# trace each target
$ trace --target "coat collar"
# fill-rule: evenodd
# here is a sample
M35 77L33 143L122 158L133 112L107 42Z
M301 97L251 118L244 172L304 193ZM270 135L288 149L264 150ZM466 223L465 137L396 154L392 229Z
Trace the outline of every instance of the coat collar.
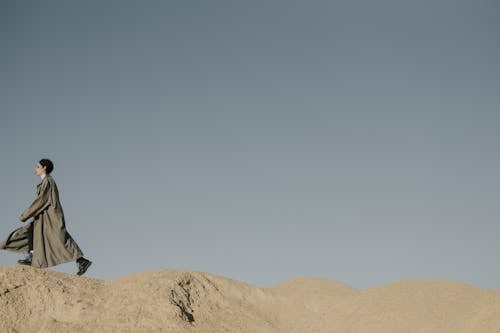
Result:
M40 182L37 186L37 188L41 186L44 181L49 179L50 178L51 178L50 174L46 174L44 178L42 178Z

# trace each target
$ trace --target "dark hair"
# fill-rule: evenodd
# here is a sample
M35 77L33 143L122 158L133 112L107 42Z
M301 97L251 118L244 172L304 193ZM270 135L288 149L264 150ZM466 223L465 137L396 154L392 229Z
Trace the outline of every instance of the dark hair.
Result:
M41 159L39 162L39 163L41 166L46 168L46 173L49 174L52 172L54 167L52 161L48 159Z

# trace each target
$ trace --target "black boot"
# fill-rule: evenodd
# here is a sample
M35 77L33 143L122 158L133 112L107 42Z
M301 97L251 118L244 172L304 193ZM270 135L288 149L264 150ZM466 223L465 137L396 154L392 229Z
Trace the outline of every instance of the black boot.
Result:
M78 266L78 270L77 275L82 275L85 273L92 263L92 262L88 260L83 257L80 257L77 261Z
M31 252L23 259L18 260L18 264L31 266L32 260L32 254Z

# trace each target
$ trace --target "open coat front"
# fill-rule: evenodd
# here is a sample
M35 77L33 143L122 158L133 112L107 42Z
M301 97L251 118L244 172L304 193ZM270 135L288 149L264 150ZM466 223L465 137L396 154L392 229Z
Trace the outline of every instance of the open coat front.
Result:
M43 268L53 266L67 262L74 261L83 255L79 247L66 230L63 212L59 199L58 190L54 179L48 174L37 187L37 194L36 198L33 202L21 215L20 220L24 222L33 217L33 252L32 267ZM0 249L26 253L29 251L28 225L17 229L12 232L5 241L0 242Z

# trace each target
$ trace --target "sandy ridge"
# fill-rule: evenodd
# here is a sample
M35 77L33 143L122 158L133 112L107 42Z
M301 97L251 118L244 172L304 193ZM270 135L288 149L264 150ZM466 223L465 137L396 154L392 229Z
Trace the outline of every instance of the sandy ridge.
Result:
M407 280L361 291L337 282L316 278L303 278L291 280L268 288L259 288L242 282L203 272L163 270L140 273L109 281L99 280L46 270L18 266L14 267L0 267L0 332L366 332L475 332L500 332L500 291L483 289L447 280Z

